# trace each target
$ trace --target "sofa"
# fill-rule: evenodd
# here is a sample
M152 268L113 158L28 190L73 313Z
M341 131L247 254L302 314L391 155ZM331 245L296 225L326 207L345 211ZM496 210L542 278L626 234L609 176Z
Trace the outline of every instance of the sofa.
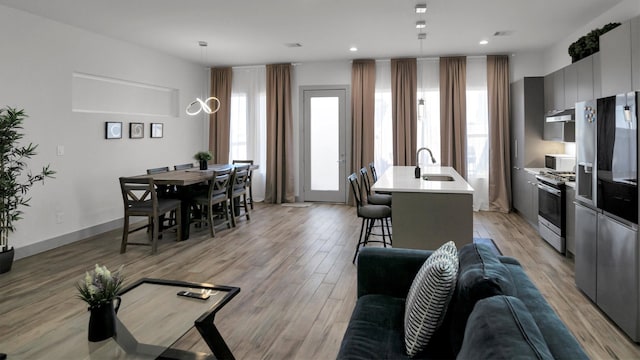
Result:
M359 253L357 275L357 301L339 350L338 359L512 359L588 359L580 345L528 277L516 259L495 254L489 246L478 244L469 244L459 249L459 265L455 289L447 306L442 323L433 334L425 349L411 358L406 354L404 337L405 301L416 274L433 251L390 248L365 248Z

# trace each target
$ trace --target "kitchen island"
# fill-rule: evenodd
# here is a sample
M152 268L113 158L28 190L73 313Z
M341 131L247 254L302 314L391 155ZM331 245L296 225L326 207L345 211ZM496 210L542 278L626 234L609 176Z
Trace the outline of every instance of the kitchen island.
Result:
M415 178L414 174L415 166L395 166L387 169L373 186L372 190L380 192L388 192L392 194L392 229L393 247L434 250L446 242L452 240L458 248L473 241L473 195L474 189L452 167L430 166L421 167L421 178Z

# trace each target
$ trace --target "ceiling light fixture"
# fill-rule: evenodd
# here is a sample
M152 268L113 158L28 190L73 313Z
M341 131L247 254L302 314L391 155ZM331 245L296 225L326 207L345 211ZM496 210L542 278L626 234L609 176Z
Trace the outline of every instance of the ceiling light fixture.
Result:
M416 28L418 29L422 29L426 27L426 21L422 20L416 22Z
M348 49L352 52L357 52L358 50L358 48L354 46L353 46Z
M192 101L187 107L185 111L187 115L194 116L198 114L203 111L207 114L212 114L218 111L220 107L220 102L218 98L214 97L209 97L203 101L200 97L197 97L196 100ZM205 64L205 57L204 53L208 44L206 41L199 41L198 44L201 48L201 55L202 63ZM214 101L215 105L213 109L210 105ZM199 106L194 106L197 104ZM206 90L203 92L206 93Z
M488 43L488 41L486 40L482 40L478 43L481 45L487 45Z
M426 3L420 3L422 4L417 4L415 7L415 13L422 14L426 13L427 6Z
M427 35L426 33L422 32L420 33L418 33L418 38L419 40L423 40L426 39Z

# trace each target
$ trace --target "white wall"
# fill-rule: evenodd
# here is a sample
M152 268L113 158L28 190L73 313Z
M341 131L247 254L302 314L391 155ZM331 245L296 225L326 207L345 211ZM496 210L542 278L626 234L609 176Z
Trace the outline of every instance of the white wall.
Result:
M204 90L206 76L204 68L182 60L125 42L112 39L9 8L0 5L0 48L2 52L0 59L0 106L22 107L29 116L25 123L25 142L39 143L38 154L30 163L34 171L48 163L57 173L55 179L48 179L45 185L36 184L31 192L31 207L24 209L24 219L17 222L17 230L9 239L16 250L16 256L21 257L93 234L91 229L107 230L118 226L123 213L118 177L144 173L147 168L190 162L194 153L207 147L206 122L203 117L186 117L183 109L189 101ZM79 72L169 88L178 90L178 117L165 117L71 112L73 72ZM104 121L122 121L124 126L123 138L118 140L104 140ZM145 138L140 140L128 139L128 122L145 122ZM149 139L149 126L151 122L164 122L164 137L160 139ZM57 145L64 146L64 156L56 156Z

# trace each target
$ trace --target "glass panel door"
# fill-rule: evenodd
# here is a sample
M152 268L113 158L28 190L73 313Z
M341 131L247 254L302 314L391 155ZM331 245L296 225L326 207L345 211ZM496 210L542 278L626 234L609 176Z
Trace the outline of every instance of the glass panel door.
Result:
M305 201L345 202L346 198L345 193L346 170L345 151L346 89L328 89L324 90L304 90L304 120L305 148L304 167L305 171L304 196Z

